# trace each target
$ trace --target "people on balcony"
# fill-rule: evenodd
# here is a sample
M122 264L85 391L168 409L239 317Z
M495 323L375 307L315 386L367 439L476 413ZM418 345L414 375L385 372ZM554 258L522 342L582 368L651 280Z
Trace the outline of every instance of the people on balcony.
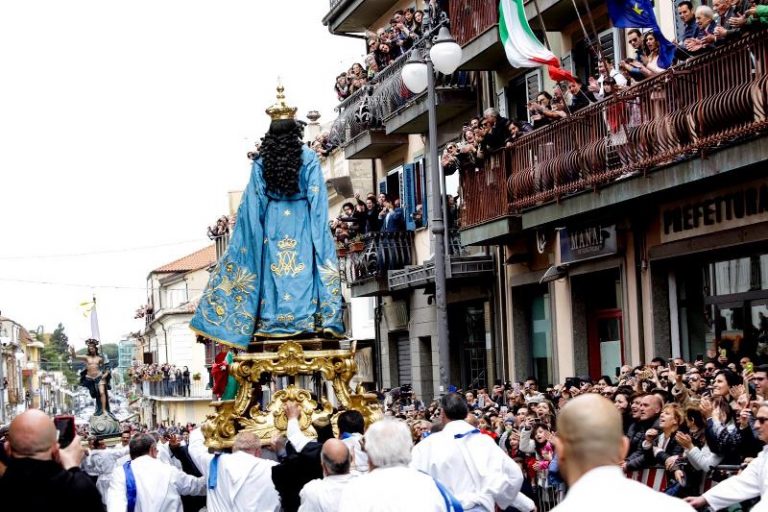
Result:
M338 100L342 101L350 95L349 84L347 80L347 73L342 73L337 76L336 81L334 88L336 92Z
M580 78L576 77L574 82L569 82L568 89L571 95L571 101L568 106L568 110L570 113L574 113L581 109L586 107L595 102L596 100L592 92L583 88L583 83Z
M384 209L380 212L379 216L382 221L382 227L381 231L386 232L393 232L406 231L405 216L399 199L397 198L393 200L388 198L385 202Z
M509 120L500 115L499 111L494 108L486 108L483 113L483 118L481 125L488 131L483 140L485 147L492 151L503 147L507 134L507 127Z
M639 29L634 28L627 31L627 41L634 51L634 55L624 60L620 65L620 69L627 72L633 80L639 81L645 78L645 75L641 72L642 63L644 55L643 50L643 43L642 34Z
M693 54L700 54L712 48L717 39L714 32L717 27L717 23L714 19L714 12L710 6L702 5L696 8L695 15L697 29L693 38L686 40L684 44L686 49Z
M593 95L596 101L600 101L617 90L628 85L628 81L619 71L614 68L612 61L608 58L604 58L598 64L598 78L590 77L588 89ZM609 83L610 92L606 93L606 79Z
M548 125L559 118L563 117L562 113L552 108L552 95L546 91L541 91L537 96L535 102L530 102L528 106L531 122L534 129L537 129Z

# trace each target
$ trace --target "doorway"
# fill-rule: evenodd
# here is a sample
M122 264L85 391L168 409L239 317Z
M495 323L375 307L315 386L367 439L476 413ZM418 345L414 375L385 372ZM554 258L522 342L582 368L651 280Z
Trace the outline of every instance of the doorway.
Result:
M623 315L620 309L613 308L595 311L590 316L588 330L588 355L590 376L594 379L599 379L602 375L611 376L616 375L616 369L623 365Z

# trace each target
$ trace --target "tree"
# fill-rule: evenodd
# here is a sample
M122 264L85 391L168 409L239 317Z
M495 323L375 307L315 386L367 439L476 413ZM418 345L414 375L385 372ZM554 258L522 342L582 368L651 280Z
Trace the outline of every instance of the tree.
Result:
M60 322L50 337L50 342L56 349L59 353L64 354L68 354L69 352L68 336L64 333L64 326Z
M69 349L68 338L64 331L64 327L60 322L52 335L39 332L35 334L36 340L45 343L41 351L41 369L49 371L62 371L66 377L69 385L76 386L78 381L78 377L71 365Z

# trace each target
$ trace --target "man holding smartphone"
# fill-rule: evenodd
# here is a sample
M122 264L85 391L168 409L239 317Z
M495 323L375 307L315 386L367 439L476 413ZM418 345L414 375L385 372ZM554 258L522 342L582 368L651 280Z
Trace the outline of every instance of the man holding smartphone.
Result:
M58 440L59 434L51 418L38 409L29 409L18 416L11 422L5 447L10 456L9 464L6 472L0 480L0 496L16 496L23 500L25 510L77 510L83 512L97 511L102 512L104 508L100 494L96 486L88 475L80 470L80 464L85 454L79 437L75 436L67 446L60 446Z

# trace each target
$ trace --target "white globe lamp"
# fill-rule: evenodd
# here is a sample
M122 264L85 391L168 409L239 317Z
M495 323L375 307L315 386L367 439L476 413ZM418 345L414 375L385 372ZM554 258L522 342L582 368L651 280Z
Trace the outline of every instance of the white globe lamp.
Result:
M435 68L441 73L447 75L451 74L456 71L460 63L462 54L462 50L460 46L452 37L447 27L441 27L430 51L430 57Z

